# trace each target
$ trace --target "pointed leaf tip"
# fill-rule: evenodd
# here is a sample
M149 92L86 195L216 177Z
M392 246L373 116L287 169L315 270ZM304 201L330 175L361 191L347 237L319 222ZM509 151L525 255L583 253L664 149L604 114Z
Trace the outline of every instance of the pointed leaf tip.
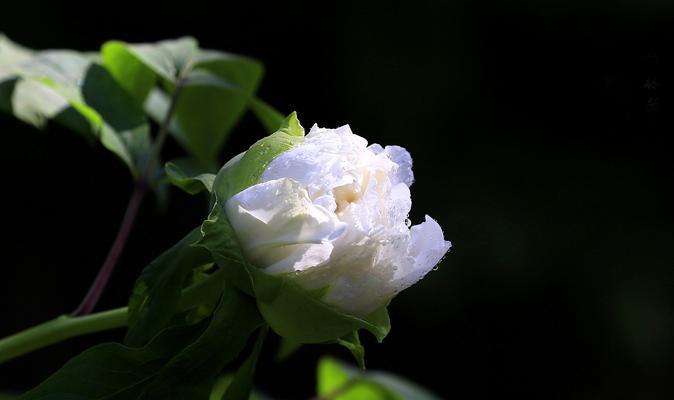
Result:
M296 112L294 111L286 117L281 124L279 131L280 131L292 136L299 136L301 137L305 135L304 129L300 123Z

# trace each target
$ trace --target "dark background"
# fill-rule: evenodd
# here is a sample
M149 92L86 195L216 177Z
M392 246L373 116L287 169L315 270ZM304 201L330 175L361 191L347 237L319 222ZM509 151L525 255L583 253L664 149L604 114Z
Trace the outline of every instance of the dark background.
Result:
M671 398L674 382L674 284L672 240L672 176L674 5L668 1L514 1L433 3L419 0L407 5L297 2L231 4L190 2L138 9L141 5L101 2L85 6L27 3L2 5L0 29L15 41L34 48L97 49L104 40L150 41L190 34L204 46L258 57L268 67L260 96L284 112L297 110L306 128L317 122L327 128L349 123L354 131L374 142L403 145L414 155L413 221L418 224L426 212L437 219L454 246L438 270L394 300L390 309L394 330L381 346L367 339L368 367L389 370L421 383L446 398L479 398L483 397L652 399ZM43 134L7 115L0 115L2 190L2 277L0 281L0 337L72 310L84 294L111 244L132 186L126 168L109 153L54 125ZM131 284L144 265L201 221L205 214L204 200L174 190L168 211L159 214L151 200L146 202L121 263L99 308L119 307L126 302ZM84 348L100 341L120 339L122 331L69 340L0 366L0 386L19 391L35 385ZM308 398L313 393L315 361L325 352L347 357L342 350L328 346L307 347L284 365L274 365L267 356L256 378L263 390L283 398ZM233 134L222 160L241 151L265 133L249 115ZM176 145L170 145L167 154L178 154Z

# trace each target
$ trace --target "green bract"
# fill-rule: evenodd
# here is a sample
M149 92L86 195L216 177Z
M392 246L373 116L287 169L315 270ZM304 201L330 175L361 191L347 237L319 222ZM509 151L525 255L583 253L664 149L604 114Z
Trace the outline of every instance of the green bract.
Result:
M232 227L227 219L223 205L233 195L257 183L268 164L277 156L303 141L304 132L294 112L283 123L278 131L254 144L246 153L237 157L223 167L218 174L213 185L214 205L208 218L201 226L203 237L199 244L207 249L212 253L214 261L222 267L229 279L245 292L255 297L260 311L271 328L280 335L296 343L319 343L338 340L345 336L352 337L353 332L362 329L368 330L381 342L391 328L385 307L363 319L344 313L320 300L323 290L307 291L286 276L268 274L248 262L242 254ZM354 355L361 354L352 340L344 339L344 344L349 344Z

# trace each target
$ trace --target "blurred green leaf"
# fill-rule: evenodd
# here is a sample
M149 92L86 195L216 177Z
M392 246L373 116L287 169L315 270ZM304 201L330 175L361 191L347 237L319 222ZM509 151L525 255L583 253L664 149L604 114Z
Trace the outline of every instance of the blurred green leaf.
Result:
M165 167L166 173L169 180L172 184L182 189L186 192L193 195L206 190L211 193L213 184L215 178L215 174L208 173L204 173L202 168L192 160L187 158L183 158L168 162Z
M125 341L127 345L136 346L143 345L160 331L164 329L178 311L181 295L186 279L193 269L211 261L210 255L203 248L190 246L201 237L199 230L195 229L179 242L150 263L143 271L135 283L129 303L129 325Z
M190 37L184 37L178 39L161 41L156 43L131 44L119 41L107 41L102 48L102 56L103 64L111 69L113 76L120 81L126 81L125 87L129 88L131 93L136 94L138 100L142 100L152 86L149 82L155 82L150 76L148 70L159 76L168 83L175 83L181 73L189 69L198 51L198 45L195 39ZM132 87L132 83L140 84L140 86Z
M12 59L16 61L0 63L0 108L26 122L42 129L50 119L82 135L89 140L96 139L125 162L134 176L138 176L140 170L144 168L150 146L149 128L142 109L132 101L132 97L115 81L108 71L94 61L92 56L67 50L49 50L32 53L22 50L5 52L12 55L0 56L4 60ZM2 48L13 48L8 39L2 37Z
M259 332L251 354L237 371L222 398L224 400L245 400L250 397L253 386L253 377L257 362L263 343L269 329L265 326Z
M282 337L276 353L276 361L280 362L286 360L298 351L302 347L302 343L299 343L287 338Z
M265 129L268 133L272 133L279 129L285 118L284 115L263 101L257 98L253 98L251 101L251 108L254 113Z
M169 125L169 131L182 146L194 157L206 172L214 171L222 147L229 133L250 105L268 131L277 128L282 118L278 112L254 96L263 74L262 64L253 59L228 53L199 48L195 39L188 37L154 43L132 44L119 41L108 41L102 47L100 55L63 50L50 50L34 52L13 43L0 33L0 108L39 128L43 128L50 119L93 140L97 139L126 163L134 176L145 170L151 139L144 111L157 121L163 122L177 84L182 85L176 99L175 114ZM157 82L162 83L163 89L155 87Z
M203 51L208 53L207 59L202 52L200 61L195 62L193 69L186 77L176 109L176 122L177 128L173 133L177 140L192 154L206 166L214 165L220 150L231 130L243 114L252 98L262 77L263 69L259 62L246 58L210 51Z
M0 31L0 66L17 63L29 58L32 56L33 51L29 49L19 45L13 42L8 38Z
M323 357L319 363L317 373L317 392L319 396L324 396L335 392L342 389L347 384L350 382L351 378L350 374L343 368L340 363L333 359L328 357Z
M403 400L407 399L424 400L439 400L440 398L421 387L407 380L388 373L380 372L363 372L329 357L325 357L319 361L318 371L317 390L319 397L334 400Z
M157 79L154 71L132 53L126 44L116 41L109 41L102 46L101 53L102 63L125 90L132 95L139 105L143 104L148 94L155 84Z
M170 127L170 132L180 144L206 168L214 170L219 153L230 131L243 114L257 89L263 73L263 67L257 60L213 50L199 49L195 40L191 38L183 38L175 40L164 41L153 44L132 44L116 41L107 42L102 48L103 64L110 69L113 75L138 101L143 102L148 113L157 121L163 121L176 84L181 84L181 90L176 103L175 118ZM151 90L157 77L164 83L165 90L157 89Z
M403 399L430 400L440 400L440 398L426 389L402 377L385 372L379 371L370 371L366 373L367 379L377 383L395 392Z

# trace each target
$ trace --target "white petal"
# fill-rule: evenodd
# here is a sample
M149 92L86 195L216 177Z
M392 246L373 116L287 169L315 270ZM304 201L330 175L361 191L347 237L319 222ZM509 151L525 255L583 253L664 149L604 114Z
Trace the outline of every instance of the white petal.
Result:
M412 159L410 154L405 148L398 146L385 146L384 152L397 166L395 173L396 178L394 183L400 182L405 183L408 187L411 186L414 181L414 176L412 170Z
M425 276L432 268L436 266L451 247L451 243L444 240L442 229L434 219L427 215L424 222L414 226L410 229L410 240L408 250L408 254L411 259L411 263L400 267L396 272L394 285L397 291L403 290L412 285Z
M293 179L279 179L258 184L250 187L234 196L226 203L225 208L228 217L246 254L256 266L263 268L274 266L274 272L287 272L309 268L327 261L333 247L328 243L340 236L344 230L345 224L339 221L334 213L311 202L306 191Z

